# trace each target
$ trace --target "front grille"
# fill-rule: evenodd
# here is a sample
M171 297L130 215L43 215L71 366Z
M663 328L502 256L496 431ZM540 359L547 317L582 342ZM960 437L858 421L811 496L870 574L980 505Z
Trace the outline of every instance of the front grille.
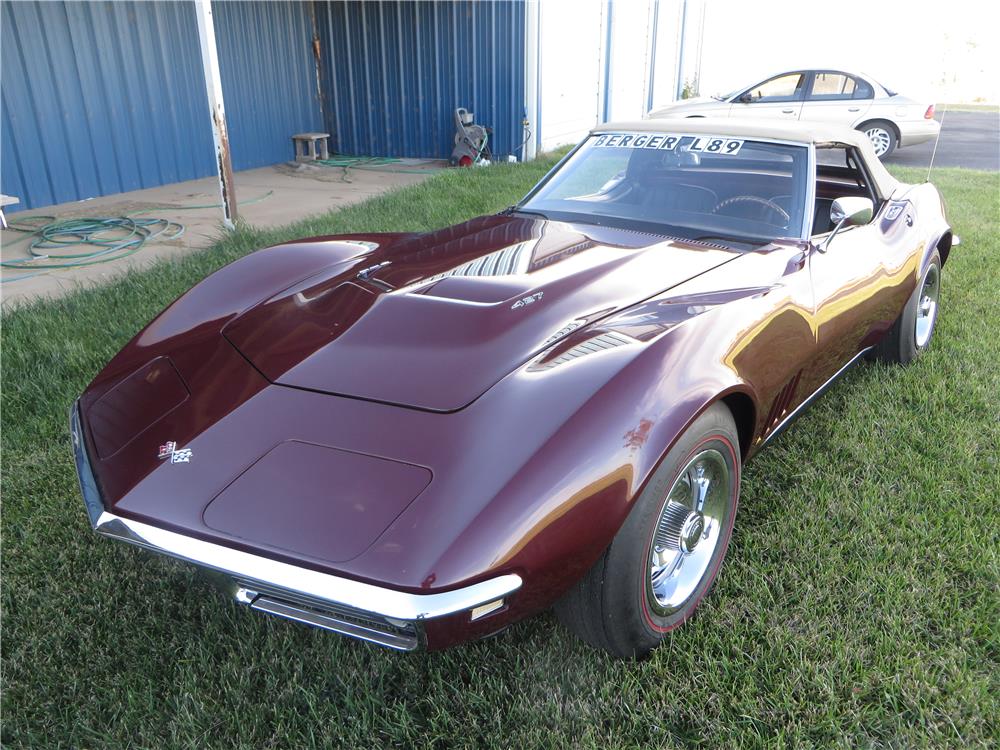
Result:
M239 587L238 599L253 609L394 649L406 651L415 650L421 644L416 623L400 620L393 620L377 614L313 598L299 593L267 586L255 582L236 580Z

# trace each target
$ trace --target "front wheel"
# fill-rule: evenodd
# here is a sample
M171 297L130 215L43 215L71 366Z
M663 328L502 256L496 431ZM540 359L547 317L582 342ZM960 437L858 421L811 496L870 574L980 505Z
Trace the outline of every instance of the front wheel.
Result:
M641 658L649 654L669 632L689 618L713 584L728 548L739 496L740 460L738 436L732 415L724 404L716 404L703 413L688 429L667 454L635 502L631 512L608 549L578 584L555 607L561 622L587 642L620 658Z

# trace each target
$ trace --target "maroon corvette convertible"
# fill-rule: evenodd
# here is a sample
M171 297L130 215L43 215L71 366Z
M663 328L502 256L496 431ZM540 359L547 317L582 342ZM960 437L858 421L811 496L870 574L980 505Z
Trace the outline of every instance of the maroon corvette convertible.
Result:
M737 509L741 466L864 354L907 364L929 346L938 310L942 267L955 244L934 186L900 184L883 169L863 134L841 128L706 120L624 122L599 127L514 207L427 234L376 234L310 238L253 253L205 279L155 318L100 373L72 409L73 442L86 508L95 531L221 573L239 602L257 610L402 650L437 649L488 635L553 605L562 621L586 641L621 657L643 656L690 615L711 587L725 556Z

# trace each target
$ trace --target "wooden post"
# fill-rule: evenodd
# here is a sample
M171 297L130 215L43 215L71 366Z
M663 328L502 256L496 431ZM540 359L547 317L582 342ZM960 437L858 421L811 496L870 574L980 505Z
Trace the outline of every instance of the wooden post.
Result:
M199 39L215 149L215 155L223 214L223 226L232 230L237 217L237 204L228 137L213 18L210 0L194 0L198 25Z

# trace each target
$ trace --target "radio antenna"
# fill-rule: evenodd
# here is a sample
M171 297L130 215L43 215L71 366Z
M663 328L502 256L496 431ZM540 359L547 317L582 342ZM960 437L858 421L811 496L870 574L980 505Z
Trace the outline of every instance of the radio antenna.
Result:
M941 130L943 130L945 118L947 111L947 104L945 104L941 114L941 127L936 137L929 165L927 175L926 181L930 182L930 177L940 138Z

